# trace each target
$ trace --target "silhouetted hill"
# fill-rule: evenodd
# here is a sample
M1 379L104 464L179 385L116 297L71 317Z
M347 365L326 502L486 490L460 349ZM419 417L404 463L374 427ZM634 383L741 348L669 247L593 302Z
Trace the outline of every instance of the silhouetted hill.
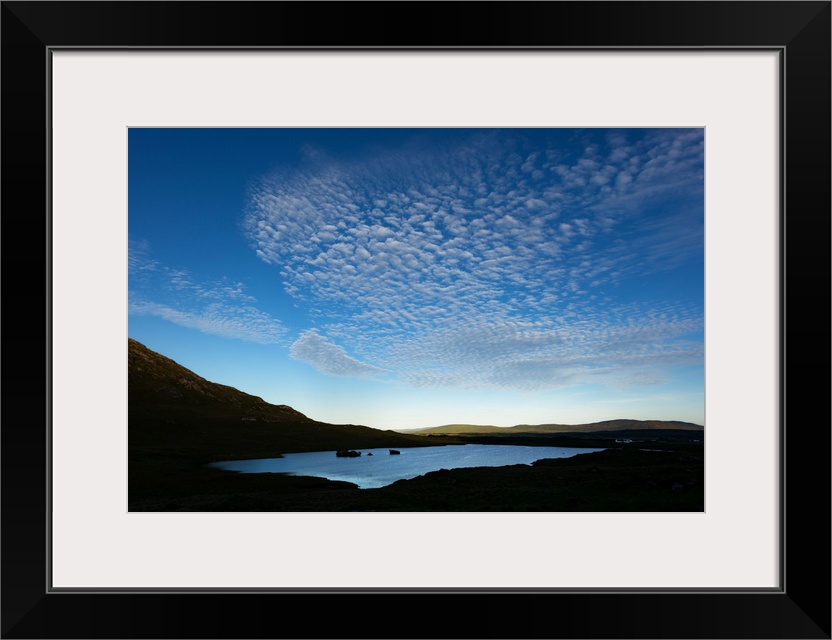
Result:
M289 406L269 404L259 397L247 394L232 387L211 382L132 339L128 339L128 424L130 454L145 452L169 453L206 462L241 457L269 457L289 452L425 445L424 439L358 425L335 425L316 421Z
M199 413L209 410L238 417L242 420L287 423L313 423L311 419L286 405L271 405L259 397L244 393L232 387L210 382L168 358L151 350L135 340L128 338L128 365L129 369L128 390L131 407L155 407L157 411L164 408L180 412L189 408Z

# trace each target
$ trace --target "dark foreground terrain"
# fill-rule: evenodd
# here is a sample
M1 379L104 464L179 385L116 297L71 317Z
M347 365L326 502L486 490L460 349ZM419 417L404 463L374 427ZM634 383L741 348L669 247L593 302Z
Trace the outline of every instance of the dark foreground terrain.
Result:
M377 489L358 489L348 483L276 474L244 474L199 468L179 471L169 467L157 483L147 481L136 491L131 490L130 511L477 511L481 512L544 511L702 511L704 507L704 470L701 450L665 452L613 449L566 459L543 460L531 465L516 465L508 467L442 470Z
M353 425L335 425L317 422L287 406L274 405L229 387L212 383L131 339L129 343L128 436L128 510L133 511L392 511L702 511L704 507L704 451L702 430L663 429L653 421L644 429L543 434L536 433L440 435L410 435ZM568 458L507 467L442 470L377 489L359 489L349 483L274 474L242 474L204 467L207 463L231 459L274 457L291 452L446 445L468 443L609 448L605 451Z

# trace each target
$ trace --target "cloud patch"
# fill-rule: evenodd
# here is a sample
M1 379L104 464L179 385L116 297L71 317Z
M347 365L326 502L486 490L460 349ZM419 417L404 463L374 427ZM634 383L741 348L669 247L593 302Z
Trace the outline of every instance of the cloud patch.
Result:
M685 268L695 277L704 263L703 233L704 141L701 129L549 132L536 138L517 132L479 132L453 146L432 145L426 153L380 155L343 164L332 158L272 174L254 185L244 226L255 255L278 270L282 288L313 316L323 332L305 331L292 347L292 356L332 375L369 375L384 371L411 384L540 389L581 382L626 384L630 381L664 380L674 366L701 363L704 308L701 288L660 286L666 273Z
M128 309L130 314L153 316L175 324L211 335L260 344L285 344L287 330L281 322L256 306L257 300L247 293L243 284L229 279L213 280L208 281L197 278L185 269L174 269L149 258L149 251L146 246L139 250L131 246L129 257L129 276L130 280Z
M284 340L285 328L267 314L249 306L237 307L219 304L213 304L197 309L176 309L166 305L152 302L133 300L129 306L129 313L137 315L147 315L154 316L184 327L197 330L207 334L261 344L281 344Z
M319 334L314 328L303 332L293 344L290 349L290 354L293 359L309 364L325 374L343 377L363 377L376 375L384 373L384 370L350 357L341 346L335 344Z

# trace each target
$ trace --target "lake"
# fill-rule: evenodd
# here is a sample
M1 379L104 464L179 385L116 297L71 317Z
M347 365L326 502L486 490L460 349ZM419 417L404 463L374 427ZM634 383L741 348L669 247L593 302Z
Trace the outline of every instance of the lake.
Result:
M530 463L547 458L563 458L604 450L599 448L538 447L529 446L466 444L407 448L399 448L400 455L391 455L388 448L362 449L360 457L337 457L335 451L296 453L286 454L281 458L225 461L213 463L206 466L243 473L280 473L303 476L311 476L353 483L362 489L383 487L401 479L410 479L429 472L444 469L479 467L496 467Z

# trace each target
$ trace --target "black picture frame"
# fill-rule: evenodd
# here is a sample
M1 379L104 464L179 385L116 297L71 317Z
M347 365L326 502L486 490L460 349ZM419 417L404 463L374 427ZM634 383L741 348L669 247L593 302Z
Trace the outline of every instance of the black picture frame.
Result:
M830 230L830 2L393 2L11 2L2 2L2 294L6 312L3 317L2 404L2 638L504 637L509 638L830 638L830 412L829 404ZM781 584L774 590L577 591L557 592L348 592L56 593L49 589L48 533L49 523L49 303L49 52L63 47L84 48L391 48L490 48L767 49L779 51L783 84L781 98L781 345Z

